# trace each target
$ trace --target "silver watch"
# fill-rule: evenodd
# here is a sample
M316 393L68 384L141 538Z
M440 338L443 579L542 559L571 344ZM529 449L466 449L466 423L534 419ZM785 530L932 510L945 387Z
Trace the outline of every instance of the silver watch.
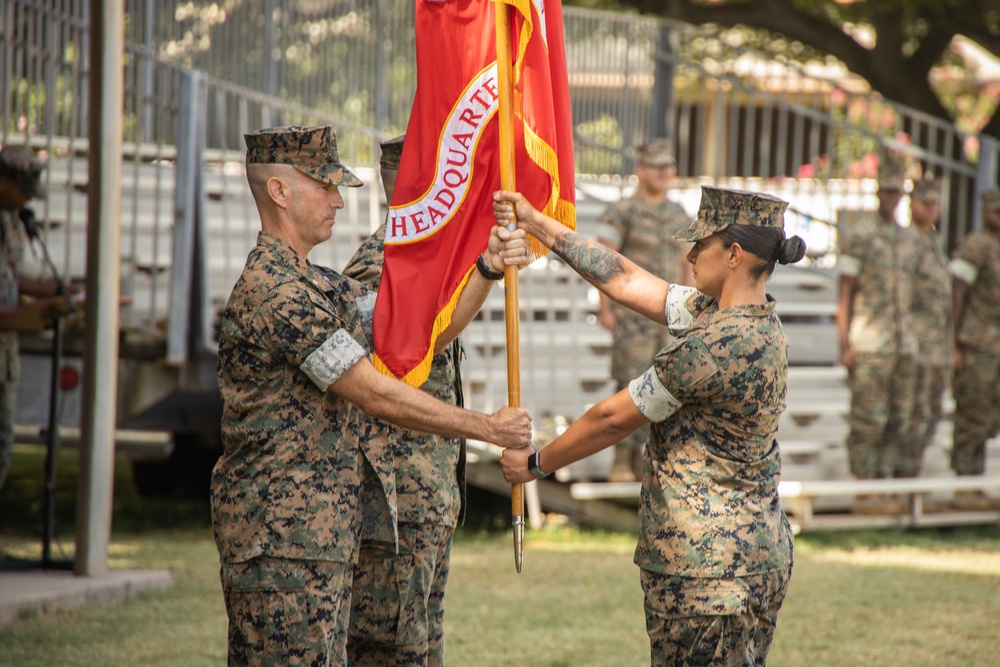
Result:
M539 451L535 451L528 457L528 470L535 478L540 479L547 477L550 473L542 471L539 467Z

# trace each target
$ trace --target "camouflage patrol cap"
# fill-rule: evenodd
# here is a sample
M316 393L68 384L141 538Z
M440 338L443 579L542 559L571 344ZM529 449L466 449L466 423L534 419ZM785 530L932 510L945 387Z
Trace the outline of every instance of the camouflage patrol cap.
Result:
M654 138L646 141L635 147L637 159L640 164L652 166L656 167L666 165L676 165L672 143L669 139L661 138Z
M878 168L878 185L880 190L896 190L901 191L905 189L906 172L906 168L901 159L886 158L880 161Z
M940 180L935 178L914 179L910 196L921 201L940 201L942 197L942 185Z
M773 196L759 193L702 186L701 201L696 220L687 227L674 235L675 240L688 241L697 241L720 231L733 224L775 227L783 228L783 213L788 205L785 201Z
M9 180L17 186L27 198L33 198L44 197L45 189L41 179L41 174L45 167L45 163L29 151L14 149L5 147L0 149L0 176Z
M262 129L244 136L247 147L246 164L286 164L315 179L332 185L356 187L364 184L339 161L335 131L333 127L298 127L292 126Z
M380 168L390 170L398 170L405 137L405 134L403 134L380 143L381 152L380 161Z
M981 193L980 195L983 207L987 209L995 211L1000 210L1000 188L995 187Z

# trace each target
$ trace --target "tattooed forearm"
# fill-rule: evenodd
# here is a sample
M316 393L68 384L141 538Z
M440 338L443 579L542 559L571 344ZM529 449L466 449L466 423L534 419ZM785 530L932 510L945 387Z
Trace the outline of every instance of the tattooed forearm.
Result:
M624 266L620 255L607 247L579 234L571 232L565 232L558 235L551 248L582 276L589 281L595 284L609 284L614 280L624 274Z

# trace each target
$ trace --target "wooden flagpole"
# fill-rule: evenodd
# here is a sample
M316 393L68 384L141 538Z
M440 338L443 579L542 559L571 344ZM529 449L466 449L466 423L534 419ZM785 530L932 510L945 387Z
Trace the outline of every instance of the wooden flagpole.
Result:
M514 158L514 127L512 73L513 60L511 56L509 13L508 5L502 0L494 0L496 16L496 35L499 131L499 149L501 188L505 190L516 190L516 180ZM518 270L516 266L504 266L508 399L508 406L521 407L519 336L519 313ZM524 516L524 484L516 483L511 485L512 522L516 571L520 574L522 567ZM516 218L507 227L512 230L516 228Z

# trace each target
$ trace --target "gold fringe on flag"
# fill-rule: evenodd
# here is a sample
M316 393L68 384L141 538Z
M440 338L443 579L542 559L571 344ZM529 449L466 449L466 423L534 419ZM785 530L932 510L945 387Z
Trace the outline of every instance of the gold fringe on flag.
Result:
M474 264L465 275L449 301L438 314L435 319L432 330L428 349L422 361L403 377L398 379L414 387L419 387L428 379L431 369L436 341L451 323L452 317L460 297L475 267ZM376 370L392 377L397 377L374 352L373 354L373 364Z

